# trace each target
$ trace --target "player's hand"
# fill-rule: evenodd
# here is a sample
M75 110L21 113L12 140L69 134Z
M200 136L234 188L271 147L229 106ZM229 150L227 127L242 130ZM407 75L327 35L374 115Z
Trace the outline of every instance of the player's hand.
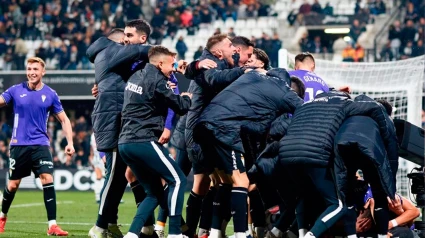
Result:
M348 93L351 93L351 88L350 87L346 85L347 86L343 86L339 88L339 92L340 91Z
M65 153L70 156L71 156L75 153L75 149L74 149L73 145L67 145L65 148Z
M389 232L387 234L387 238L389 238L393 237L393 234Z
M208 59L204 59L204 60L199 61L198 66L199 69L207 69L216 68L217 66L216 62L215 62L212 60Z
M92 96L96 98L97 97L99 92L98 93L98 88L97 84L94 84L93 88L91 89L92 95Z
M187 96L192 99L192 93L184 92L179 95L183 96Z
M401 200L399 196L395 195L395 200L391 200L388 196L387 198L389 210L390 210L396 213L397 214L403 213L404 212L402 207Z
M374 198L370 198L366 203L364 206L364 209L368 209L372 207L373 209L374 207L375 201L374 203Z
M170 81L167 81L168 86L172 89L175 90L173 89L177 88L177 85L174 83Z
M177 70L176 68L177 72L184 74L186 70L187 66L187 64L188 62L184 60L179 60L178 63Z
M171 131L169 129L165 128L164 129L164 130L161 136L158 141L160 144L164 144L168 142L170 139L171 135Z
M364 232L368 230L372 227L372 219L368 218L358 218L356 222L356 229L357 233Z

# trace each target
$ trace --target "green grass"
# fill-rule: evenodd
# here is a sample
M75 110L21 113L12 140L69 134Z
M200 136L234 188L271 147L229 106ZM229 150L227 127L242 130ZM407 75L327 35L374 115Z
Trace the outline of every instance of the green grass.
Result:
M47 217L43 200L43 193L40 191L18 191L8 215L8 220L6 226L5 233L0 234L0 237L31 237L35 238L42 237L46 237L47 225ZM57 193L57 221L61 228L69 232L69 237L87 237L88 232L95 222L97 217L98 204L95 203L94 192L79 192L61 191ZM119 224L122 224L122 230L124 234L128 231L129 226L136 211L134 199L132 192L126 192L123 198L125 202L119 206ZM185 209L183 209L183 215L185 218ZM234 228L229 226L229 232ZM185 199L186 202L188 193L186 194Z

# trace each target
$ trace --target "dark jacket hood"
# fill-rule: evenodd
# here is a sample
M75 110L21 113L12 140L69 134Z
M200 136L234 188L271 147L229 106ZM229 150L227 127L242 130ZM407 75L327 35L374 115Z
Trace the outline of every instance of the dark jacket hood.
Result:
M274 68L270 70L265 74L269 76L278 78L285 81L288 85L289 86L291 85L290 76L286 70L287 69L279 68Z
M113 41L109 39L106 37L101 37L98 39L90 45L86 52L86 54L91 62L94 63L96 57L98 53L99 53L108 47L113 44L118 44Z
M364 94L358 96L353 100L357 102L362 101L373 101L375 100L371 98Z

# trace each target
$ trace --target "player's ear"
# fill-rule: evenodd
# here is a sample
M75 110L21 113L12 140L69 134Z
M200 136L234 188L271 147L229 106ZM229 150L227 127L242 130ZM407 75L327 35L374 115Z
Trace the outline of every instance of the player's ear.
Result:
M147 36L145 35L141 35L139 39L140 39L140 42L144 42L144 44L147 40Z
M43 68L42 71L42 76L44 76L46 72L45 68Z

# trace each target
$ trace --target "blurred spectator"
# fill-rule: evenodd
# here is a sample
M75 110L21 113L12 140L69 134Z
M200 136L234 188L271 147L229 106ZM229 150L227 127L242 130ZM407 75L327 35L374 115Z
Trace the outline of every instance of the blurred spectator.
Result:
M406 23L410 20L414 22L415 24L418 21L419 17L417 9L415 9L414 4L410 2L407 5L407 9L404 22Z
M13 50L10 46L9 48L7 48L6 52L3 57L4 64L3 65L3 69L4 71L8 71L12 70L13 63L14 61L14 57Z
M300 6L299 10L299 14L306 15L308 15L311 11L311 6L308 2L307 0L303 0L303 4Z
M5 38L1 37L0 38L0 55L4 55L2 54L6 53L8 47L6 43Z
M18 38L15 42L14 56L14 60L16 68L16 70L24 70L25 68L25 59L28 52L28 50L25 42L22 38Z
M327 2L324 9L323 10L323 14L330 16L333 16L334 12L333 14L334 9L333 8L330 4L331 3Z
M40 58L44 60L45 62L47 58L47 52L45 48L43 47L43 43L41 43L37 50L35 52L35 56Z
M358 43L356 43L355 48L354 62L364 62L365 52L364 48Z
M236 36L235 31L234 33L234 28L232 27L230 27L228 31L228 36L232 38Z
M413 56L413 50L414 52L413 43L412 41L408 41L406 45L401 47L400 50L401 59L407 59Z
M356 0L354 12L356 16L362 9L361 6L361 1L363 0Z
M393 51L391 46L391 42L387 42L387 44L385 45L380 53L381 61L391 61L395 58L394 57Z
M343 51L342 53L343 61L344 62L354 62L355 54L355 48L354 50L351 43L348 43L346 47Z
M124 16L122 13L122 11L119 11L117 10L114 17L113 22L114 24L115 22L115 26L113 27L119 28L123 28L125 27L125 23Z
M420 56L425 54L425 50L424 46L423 41L424 40L420 39L416 42L416 44L413 48L412 58L413 57L415 57Z
M220 28L216 28L214 33L213 34L213 35L217 35L221 34L221 29Z
M234 4L233 0L228 0L227 3L227 7L226 5L225 11L222 17L222 18L225 22L229 16L230 17L235 21L237 20L238 16L237 17L238 11L238 6L235 4Z
M402 30L400 25L400 21L396 21L390 26L389 31L388 41L389 39L391 42L391 47L394 48L399 48L401 44L402 34Z
M178 39L178 40L175 47L178 54L178 58L182 60L185 60L185 55L188 50L188 48L184 41L183 36L180 36Z
M318 0L314 0L313 6L312 4L311 7L311 13L315 13L320 14L322 13L322 8Z
M320 36L316 36L310 46L310 50L309 51L313 53L323 53L327 52L327 51L326 47L322 45L321 38Z
M250 4L252 5L248 5L245 11L246 16L247 18L251 18L256 17L256 14L257 12L254 4Z
M200 24L208 24L212 23L212 15L209 10L208 8L203 8L201 12L200 13ZM224 18L222 19L225 20ZM224 14L222 15L224 16Z
M425 129L425 112L423 109L421 113L422 128Z
M406 46L408 42L412 42L416 39L415 38L417 31L415 27L414 28L414 23L412 20L408 20L405 27L402 29L401 34L401 47L402 47Z
M376 15L385 14L386 12L386 7L385 3L381 0L374 0L376 1L371 1L369 4L369 9L371 14Z
M263 17L268 16L270 15L270 11L271 11L270 5L257 2L257 6L258 12L257 16L259 17Z
M192 12L190 8L186 8L182 14L180 16L181 26L185 28L189 27L192 23L192 21L193 17Z
M310 47L308 36L308 34L306 31L301 38L299 42L299 46L300 46L302 52L308 52Z
M269 56L271 67L275 68L278 67L279 51L282 47L282 42L279 38L278 32L277 34L276 31L273 35L272 42L272 49L269 55Z
M167 30L167 36L171 37L171 39L175 39L174 38L178 30L179 29L174 16L170 16L168 17Z
M353 24L351 27L349 34L349 35L354 42L357 42L358 38L361 34L361 33L366 31L366 27L364 25L360 25L360 23L358 19L354 19Z
M196 60L202 55L203 51L203 47L202 46L198 46L200 47L196 50L198 51L195 51L194 55L194 59L192 60Z

